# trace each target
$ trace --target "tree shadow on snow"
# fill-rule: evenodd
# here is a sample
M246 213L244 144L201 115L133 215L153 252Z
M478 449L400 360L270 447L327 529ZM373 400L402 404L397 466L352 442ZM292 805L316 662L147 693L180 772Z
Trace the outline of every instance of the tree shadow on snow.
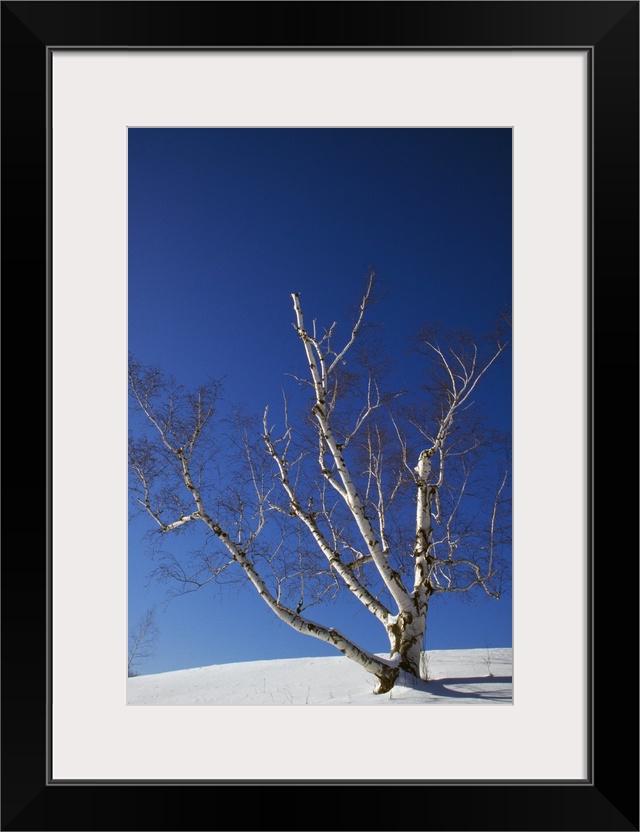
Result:
M494 676L460 677L443 678L426 681L421 681L411 677L405 677L403 673L397 684L404 687L422 691L438 697L457 699L479 699L493 701L512 700L512 691L508 689L503 691L496 691L492 686L496 684L512 684L512 676ZM451 689L452 685L490 685L491 689L485 692L481 690L461 690Z

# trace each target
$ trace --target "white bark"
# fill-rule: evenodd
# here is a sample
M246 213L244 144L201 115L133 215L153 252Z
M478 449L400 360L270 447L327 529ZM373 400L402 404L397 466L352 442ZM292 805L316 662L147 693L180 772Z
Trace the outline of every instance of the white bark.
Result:
M265 411L264 426L264 437L267 448L278 468L281 482L289 500L290 509L307 528L330 566L337 572L354 596L381 621L385 622L389 613L386 607L377 600L357 579L353 572L343 561L338 551L330 546L320 529L312 513L305 511L298 500L289 479L285 462L277 453L268 430Z
M296 319L296 329L303 343L314 389L316 402L313 411L319 427L321 441L326 447L336 467L342 487L337 489L339 494L344 498L361 534L365 546L386 586L400 609L407 611L411 609L411 599L403 584L400 576L389 564L379 538L366 514L354 484L341 449L335 439L331 424L327 416L328 380L328 372L326 368L326 356L322 353L319 343L305 331L302 310L298 293L292 294ZM338 360L342 360L348 349L355 339L364 311L367 294L360 308L360 315L347 345L330 365L330 369L335 369ZM324 464L322 464L322 473L335 488L335 481Z

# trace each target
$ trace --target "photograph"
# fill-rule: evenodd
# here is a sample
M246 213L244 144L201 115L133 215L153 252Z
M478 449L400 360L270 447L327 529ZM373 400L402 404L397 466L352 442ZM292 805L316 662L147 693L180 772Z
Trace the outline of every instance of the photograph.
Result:
M5 518L14 492L28 495L29 544L2 557L2 791L0 829L7 832L151 832L185 830L384 832L639 832L637 695L628 693L638 669L638 545L627 520L637 518L637 494L627 483L639 418L626 380L637 378L640 0L421 0L417 2L233 2L1 0L4 289L35 287L22 301L43 337L42 408L33 408L33 362L4 362L22 424L15 442L7 406L8 472L27 473L27 484L7 476ZM30 476L44 467L42 511ZM45 429L30 428L38 411Z
M511 495L512 363L512 132L511 128L212 128L128 129L128 334L130 519L128 563L128 703L133 704L490 704L512 702Z

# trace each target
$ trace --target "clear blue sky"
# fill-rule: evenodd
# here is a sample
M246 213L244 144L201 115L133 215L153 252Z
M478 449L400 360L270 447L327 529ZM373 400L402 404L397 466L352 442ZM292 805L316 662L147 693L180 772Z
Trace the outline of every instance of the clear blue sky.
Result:
M384 286L384 300L373 308L373 318L381 324L395 374L406 385L418 387L420 368L407 353L408 339L428 321L485 332L512 301L512 137L510 129L140 129L129 129L129 351L143 363L159 365L188 387L211 377L224 378L224 400L262 413L265 405L280 409L288 373L300 365L299 342L292 328L291 292L300 292L307 320L315 318L320 326L343 320L359 297L366 275L373 266ZM136 519L129 524L129 623L133 626L149 606L155 606L159 631L154 656L138 668L143 674L235 661L339 654L332 647L297 633L276 619L250 586L225 593L210 586L163 604L170 586L148 580L153 567L142 535L152 522ZM430 606L426 649L512 645L510 595L497 602L479 596L475 604L437 597ZM511 430L511 365L508 357L485 379L476 399L496 427ZM382 653L389 645L379 624L357 603L335 607L336 626L367 649Z

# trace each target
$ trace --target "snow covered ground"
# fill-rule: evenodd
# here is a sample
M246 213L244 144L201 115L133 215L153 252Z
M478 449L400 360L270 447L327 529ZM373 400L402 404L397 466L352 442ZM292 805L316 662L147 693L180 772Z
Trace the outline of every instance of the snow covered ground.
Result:
M459 704L512 704L512 648L481 648L476 649L430 651L426 653L430 682L424 683L401 679L389 693L376 696L372 692L374 678L354 662L344 657L286 659L225 664L128 678L128 705L328 705Z

